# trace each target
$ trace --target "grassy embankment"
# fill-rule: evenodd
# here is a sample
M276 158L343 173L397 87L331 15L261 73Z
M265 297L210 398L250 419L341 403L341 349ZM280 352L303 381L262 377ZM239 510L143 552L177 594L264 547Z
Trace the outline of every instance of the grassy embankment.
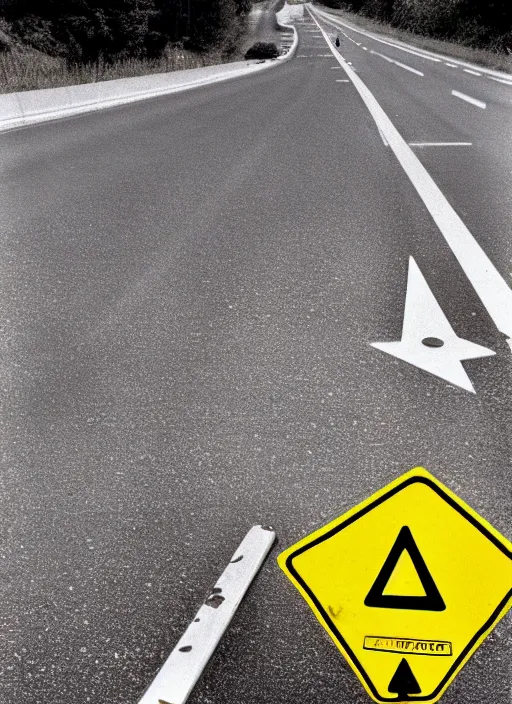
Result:
M59 87L87 83L202 67L239 60L242 60L241 43L246 27L246 15L242 15L232 21L222 34L218 31L214 41L204 41L202 50L185 49L181 41L169 41L157 57L151 58L135 54L121 57L109 56L107 60L103 59L101 50L97 60L89 61L73 61L54 51L42 50L16 32L8 21L0 16L0 93ZM247 0L235 0L241 3Z
M444 54L468 62L477 64L491 69L505 71L512 74L512 56L503 53L499 53L484 49L473 48L456 43L428 37L393 27L389 24L371 19L355 13L326 7L317 2L317 6L324 11L337 15L349 23L377 34L380 33L415 46L437 53Z
M222 63L228 60L238 60L240 56L233 55L226 59L219 50L206 53L197 53L174 47L167 49L164 55L157 59L126 59L109 63L101 61L93 64L69 66L65 59L48 55L28 47L18 46L5 53L0 53L0 93L49 88L145 75L200 67Z

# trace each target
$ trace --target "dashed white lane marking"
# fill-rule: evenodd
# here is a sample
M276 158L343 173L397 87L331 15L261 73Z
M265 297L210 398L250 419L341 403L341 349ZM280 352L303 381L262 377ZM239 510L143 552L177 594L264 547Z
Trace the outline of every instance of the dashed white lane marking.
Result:
M348 83L350 82L349 79L336 79L336 82L341 83Z
M265 559L275 539L275 531L255 525L247 534L219 579L211 594L201 607L148 689L138 704L157 704L157 702L173 702L173 704L183 704L196 684L236 611L244 595Z
M472 146L472 143L468 142L408 142L409 146L421 147L438 146L442 147L449 146Z
M482 73L475 71L471 69L463 68L463 71L469 74L477 76L482 76Z
M469 103L482 109L485 109L488 105L484 102L467 95L458 91L452 90L451 93L452 95Z
M334 70L341 70L342 67L340 66L332 66L331 69Z
M488 78L506 85L512 86L512 81L510 80L500 78L489 76L486 77Z
M393 59L383 54L376 52L372 50L370 53L380 57L391 63L392 63L398 66L415 74L423 77L425 74L418 70L400 62Z
M445 65L448 67L455 68L459 67L455 64L445 62Z
M368 50L367 47L363 47L363 50L367 51Z
M322 32L336 59L356 88L378 127L380 127L395 155L472 285L474 289L499 331L503 332L509 340L509 344L512 352L512 290L468 229L416 155L403 138L366 85L356 73L335 50L326 33ZM313 16L314 21L320 26Z

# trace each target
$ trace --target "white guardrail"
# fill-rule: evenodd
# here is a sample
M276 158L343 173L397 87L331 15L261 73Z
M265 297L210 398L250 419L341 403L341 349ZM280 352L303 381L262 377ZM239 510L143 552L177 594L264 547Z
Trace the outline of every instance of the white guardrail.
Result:
M200 678L207 664L233 617L246 592L268 554L275 540L275 532L270 528L255 525L247 534L217 582L211 593L199 610L139 702L139 704L185 704L192 690Z
M289 6L285 6L278 16L278 23L283 29L294 30L294 40L287 53L277 59L263 62L253 61L243 61L200 68L128 78L118 79L85 84L46 89L0 94L0 132L38 123L121 105L158 96L170 94L267 70L291 59L297 49L298 37L295 27L283 23L291 16L283 11Z

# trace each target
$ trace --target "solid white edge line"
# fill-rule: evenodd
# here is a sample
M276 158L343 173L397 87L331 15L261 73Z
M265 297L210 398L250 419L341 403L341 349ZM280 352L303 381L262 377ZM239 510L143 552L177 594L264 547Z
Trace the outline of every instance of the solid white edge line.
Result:
M388 147L389 145L384 134L378 125L378 131L383 142L385 147Z
M377 56L381 57L387 61L396 65L413 73L423 77L424 73L416 69L402 63L385 55L375 51L371 50L370 53Z
M512 80L508 79L504 79L491 76L487 76L488 79L510 86L512 86Z
M324 36L335 58L345 71L360 95L376 124L382 131L395 155L423 202L497 328L509 338L512 338L512 290L475 239L416 155L405 141L373 95L362 80L335 51L325 31ZM308 7L311 16L316 20Z
M504 77L512 81L512 74L507 73L485 68L481 66L467 62L457 60L442 54L438 54L427 50L415 50L410 46L396 40L396 42L387 41L379 38L371 33L356 29L349 24L338 19L334 18L336 22L349 29L365 36L378 42L383 43L409 53L415 54L425 59L438 62L455 61L454 67L465 67L477 69L488 76ZM329 18L333 18L333 16L319 10L315 6L314 11L320 15Z
M203 671L234 615L242 599L269 552L275 540L275 531L259 526L250 529L217 582L210 595L203 604L153 681L140 700L139 704L184 704Z
M452 89L451 94L454 96L482 109L486 109L487 105L485 102L479 100L458 91Z

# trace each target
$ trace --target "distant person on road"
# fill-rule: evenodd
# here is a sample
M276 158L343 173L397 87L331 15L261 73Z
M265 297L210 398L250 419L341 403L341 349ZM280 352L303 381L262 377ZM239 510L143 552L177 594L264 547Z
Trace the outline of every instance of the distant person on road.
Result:
M337 36L335 42L336 47L340 47L340 41L339 36Z

